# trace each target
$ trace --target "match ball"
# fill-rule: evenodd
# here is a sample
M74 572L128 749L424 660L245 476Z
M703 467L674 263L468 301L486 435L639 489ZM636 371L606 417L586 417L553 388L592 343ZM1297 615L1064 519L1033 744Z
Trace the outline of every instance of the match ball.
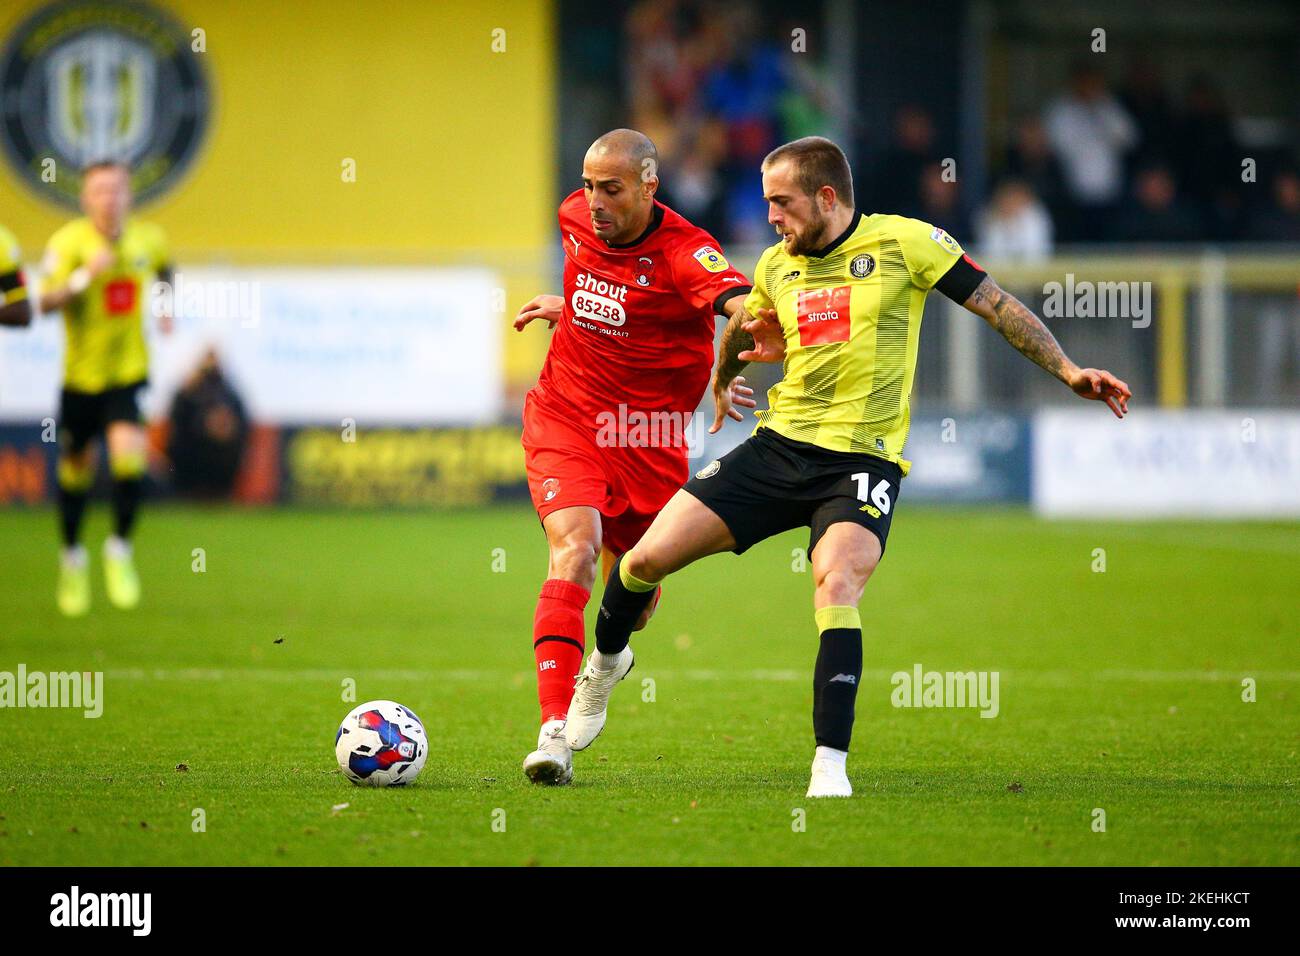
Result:
M390 700L376 700L358 705L343 720L336 735L335 752L341 772L356 785L386 787L406 785L416 778L426 762L428 746L426 733L419 718L406 707Z

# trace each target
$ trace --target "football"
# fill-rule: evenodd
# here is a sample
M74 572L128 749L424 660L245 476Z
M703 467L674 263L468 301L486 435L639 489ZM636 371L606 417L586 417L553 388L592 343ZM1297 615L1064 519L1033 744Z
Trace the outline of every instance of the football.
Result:
M355 784L366 786L400 786L408 784L418 776L427 759L427 738L421 721L411 710L393 701L375 700L359 705L346 715L337 731L335 751L341 772Z

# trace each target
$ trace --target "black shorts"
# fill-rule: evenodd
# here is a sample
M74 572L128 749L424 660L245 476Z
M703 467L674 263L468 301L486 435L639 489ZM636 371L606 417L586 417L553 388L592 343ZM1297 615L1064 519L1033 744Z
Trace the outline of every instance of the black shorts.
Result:
M141 422L141 417L137 398L146 381L141 381L129 385L116 387L97 393L88 393L65 389L61 393L59 420L60 443L69 451L77 454L94 438L103 434L110 423L118 421Z
M735 538L737 555L764 539L797 527L810 527L809 555L831 524L845 520L866 527L879 538L883 554L894 509L901 488L902 474L899 465L871 455L830 451L763 428L724 457L702 468L682 487L721 517Z

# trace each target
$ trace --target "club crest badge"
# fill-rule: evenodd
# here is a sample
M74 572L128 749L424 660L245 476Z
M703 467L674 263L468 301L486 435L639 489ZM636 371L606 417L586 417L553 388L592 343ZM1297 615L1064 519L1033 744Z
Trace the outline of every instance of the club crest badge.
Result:
M876 263L874 257L868 254L863 254L854 258L850 265L850 272L855 278L862 279L871 275L875 269Z
M717 474L720 469L720 460L715 459L708 465L695 473L695 478L701 480L709 478Z
M648 287L652 284L654 276L654 261L649 257L642 257L638 258L635 268L635 279L638 285L642 287Z
M44 5L13 28L0 59L0 148L16 177L46 199L77 209L81 176L76 171L93 161L118 160L132 167L132 183L138 202L149 202L173 189L196 158L210 123L210 91L204 56L194 55L190 31L152 4L114 0L70 0Z

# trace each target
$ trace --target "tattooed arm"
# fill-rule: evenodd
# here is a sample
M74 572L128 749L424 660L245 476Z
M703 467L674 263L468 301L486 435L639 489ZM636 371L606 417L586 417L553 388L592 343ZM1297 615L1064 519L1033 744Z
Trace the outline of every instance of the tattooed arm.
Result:
M744 297L737 297L728 301L723 307L729 312L729 319L722 335L715 378L719 382L730 382L749 364L748 360L740 360L741 353L753 351L755 343L753 335L746 331L742 327L750 318L743 306Z
M741 359L741 354L751 354L755 346L754 337L742 327L750 318L744 307L744 296L737 296L728 300L723 307L728 315L728 321L723 333L719 348L718 362L712 384L712 388L715 404L715 419L709 430L710 434L716 433L728 417L738 421L743 421L743 414L734 408L734 403L754 408L755 404L751 397L753 393L739 373L749 364L749 358Z
M732 406L757 407L752 397L753 390L745 385L745 378L739 374L751 362L775 363L783 361L785 356L785 340L774 309L760 309L756 319L744 309L744 300L737 296L723 305L729 316L719 347L718 361L712 385L715 402L715 420L708 432L716 434L727 417L740 422L744 416Z
M1078 368L1064 353L1052 334L1034 313L1013 296L1001 289L991 276L985 276L965 304L965 308L983 318L1015 348L1050 374L1069 385L1069 372Z
M1001 289L991 276L986 276L964 304L965 308L983 318L1014 347L1033 362L1064 383L1080 396L1087 399L1105 401L1117 417L1123 418L1131 392L1126 384L1105 370L1079 367L1067 357L1054 337L1039 317L1013 296Z

